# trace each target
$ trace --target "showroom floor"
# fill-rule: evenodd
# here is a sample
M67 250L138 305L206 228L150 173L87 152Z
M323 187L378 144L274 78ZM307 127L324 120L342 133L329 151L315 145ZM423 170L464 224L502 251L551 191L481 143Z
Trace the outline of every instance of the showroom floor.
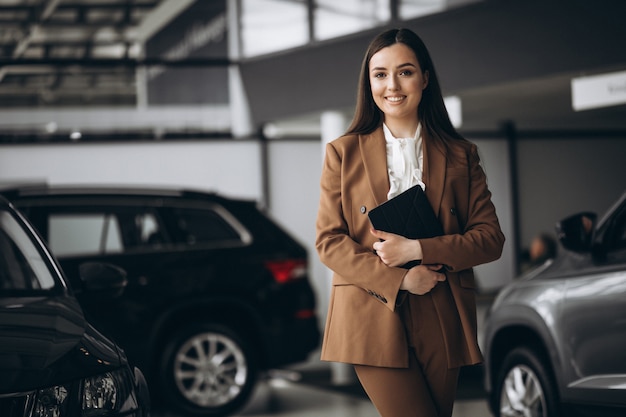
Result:
M293 381L279 377L267 379L259 385L250 403L240 412L232 417L264 417L268 416L293 417L317 417L321 416L330 417L379 417L378 413L364 394L359 393L356 387L343 386L334 389L304 381ZM484 395L467 396L467 393L455 402L453 417L491 417ZM157 409L153 409L152 417L180 417L177 414ZM461 392L464 385L475 386L482 382L474 378L467 378L461 381Z
M320 417L379 417L378 413L364 393L355 377L344 370L343 378L346 383L338 385L331 383L332 377L331 366L327 363L314 360L308 363L285 370L273 372L259 384L252 399L246 407L232 417ZM483 387L482 366L463 368L460 376L458 393L454 408L453 417L492 417L487 405L486 397ZM478 304L479 332L479 340L482 340L482 318L492 299L491 297L479 297ZM153 407L152 417L181 417L177 414L168 412L157 405Z
M320 416L333 417L378 417L379 415L369 400L364 396L359 396L293 383L274 383L269 384L259 391L257 396L239 416L261 417L270 416L295 417L316 417ZM456 402L453 417L491 417L485 399L464 399Z

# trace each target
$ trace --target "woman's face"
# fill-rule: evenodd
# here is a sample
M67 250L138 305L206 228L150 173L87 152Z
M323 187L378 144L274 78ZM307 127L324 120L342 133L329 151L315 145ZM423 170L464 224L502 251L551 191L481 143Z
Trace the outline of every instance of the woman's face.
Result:
M369 64L369 76L372 95L375 103L383 113L387 122L393 119L398 122L406 122L415 123L418 117L417 109L422 97L422 92L428 82L428 73L423 73L414 52L407 46L401 43L397 43L380 50L371 57Z

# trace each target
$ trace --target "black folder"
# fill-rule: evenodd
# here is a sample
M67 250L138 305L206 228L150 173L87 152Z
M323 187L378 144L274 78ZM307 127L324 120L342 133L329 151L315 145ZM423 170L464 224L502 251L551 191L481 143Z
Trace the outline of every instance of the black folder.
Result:
M376 207L368 212L369 219L375 229L393 233L412 239L428 238L443 235L443 229L426 196L420 185L416 185ZM402 267L407 269L419 264L421 261L412 261Z

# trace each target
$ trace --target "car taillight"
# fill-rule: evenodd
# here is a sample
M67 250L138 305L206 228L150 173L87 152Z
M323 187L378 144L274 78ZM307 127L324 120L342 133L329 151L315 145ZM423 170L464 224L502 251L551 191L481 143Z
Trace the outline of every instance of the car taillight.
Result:
M303 310L299 310L295 313L294 317L298 319L310 319L315 317L316 315L315 311L312 309L301 309Z
M305 277L307 273L307 264L305 260L297 259L291 259L289 260L267 261L265 264L266 268L271 272L276 282L281 284L300 279Z

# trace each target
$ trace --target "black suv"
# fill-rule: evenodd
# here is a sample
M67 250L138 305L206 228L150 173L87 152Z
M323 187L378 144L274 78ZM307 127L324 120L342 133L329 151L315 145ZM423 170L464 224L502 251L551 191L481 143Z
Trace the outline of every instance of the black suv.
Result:
M77 417L85 416L98 417L148 417L150 410L150 401L147 384L140 370L130 366L123 351L86 321L78 302L54 259L32 227L7 201L0 197L0 416L5 417L49 417L54 416ZM81 270L84 279L99 281L105 278L118 283L124 283L124 272L112 266L94 263L82 265Z
M165 400L176 411L191 415L231 415L246 403L252 392L260 371L304 361L318 346L320 337L314 295L309 279L306 249L262 212L254 201L232 199L205 192L164 189L30 186L3 190L2 194L14 203L32 222L47 242L68 276L83 308L94 322L123 346L128 354L146 373L152 393ZM80 279L79 266L86 261L105 262L119 266L127 272L127 285L113 291L110 283L86 282Z

